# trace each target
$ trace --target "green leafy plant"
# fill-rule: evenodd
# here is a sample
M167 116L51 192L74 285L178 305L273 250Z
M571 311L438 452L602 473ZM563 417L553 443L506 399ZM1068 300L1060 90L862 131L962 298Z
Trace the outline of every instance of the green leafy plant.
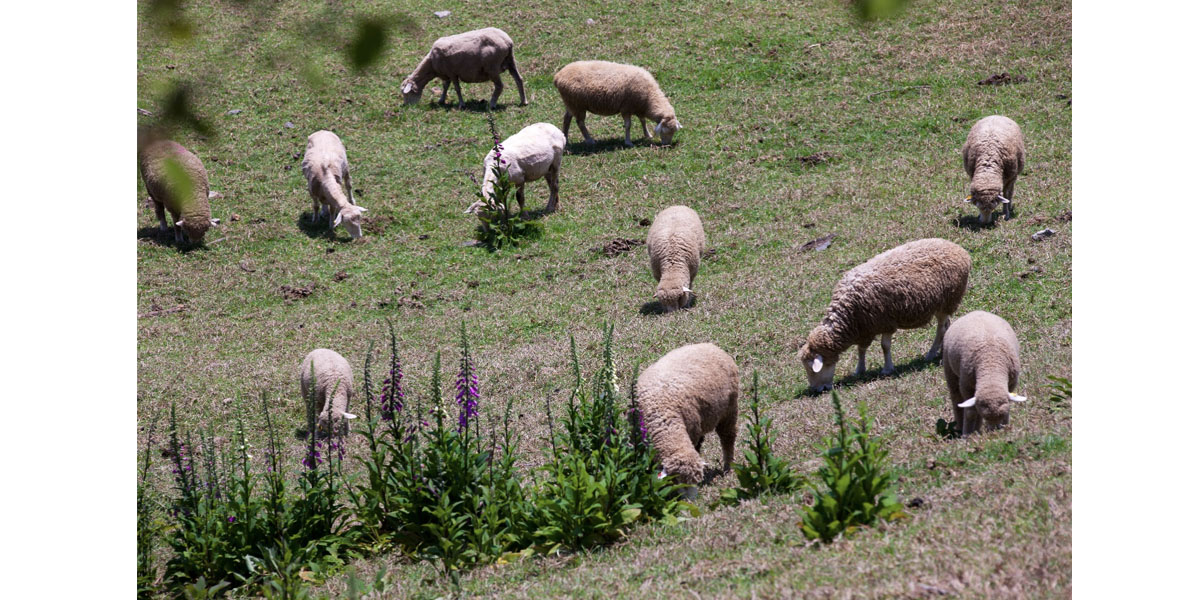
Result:
M1057 411L1066 409L1069 404L1072 397L1072 383L1070 379L1056 376L1046 376L1051 381L1049 398L1051 409Z
M590 390L581 376L574 338L571 339L571 356L576 382L570 397L563 431L551 431L551 460L544 469L544 477L536 501L537 530L533 534L537 550L547 553L587 548L619 540L636 522L663 519L672 522L681 511L695 508L675 498L675 486L656 475L653 451L647 442L631 384L631 400L626 419L621 414L612 349L612 326L605 327L602 369L592 378Z
M887 453L880 441L869 434L872 420L867 414L865 406L859 404L859 418L857 422L847 425L837 392L833 392L832 397L838 430L834 436L825 439L824 464L818 471L818 476L825 489L812 488L813 505L804 507L801 528L806 537L828 543L840 535L851 535L859 528L871 525L878 519L895 520L906 516L892 489L894 478L886 463Z
M502 156L503 147L496 129L494 118L489 111L487 121L493 140L493 163L491 168L492 184L486 195L481 189L474 192L479 199L476 215L481 222L476 231L476 240L490 251L494 252L506 246L520 246L524 241L537 239L541 237L543 229L541 223L526 216L518 207L514 213L510 197L515 188L509 180L505 167L506 161Z
M152 504L148 495L151 458L155 427L155 423L151 423L147 437L147 445L138 471L137 500L137 595L139 599L151 597L154 592L157 570L153 559L154 545L158 532L153 519Z
M738 487L721 491L718 503L731 506L764 494L784 494L799 490L804 479L796 474L788 462L775 455L772 449L776 435L771 429L772 418L761 415L760 410L758 372L754 371L753 385L750 397L750 419L747 425L747 437L744 442L747 447L744 453L745 461L734 464L733 469L738 481Z

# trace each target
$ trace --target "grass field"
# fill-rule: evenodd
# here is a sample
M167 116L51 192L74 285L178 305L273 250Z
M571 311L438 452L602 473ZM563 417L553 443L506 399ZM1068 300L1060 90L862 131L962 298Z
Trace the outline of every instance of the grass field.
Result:
M314 347L334 348L360 368L370 341L385 342L387 318L396 322L403 366L418 390L428 380L433 351L453 352L464 320L480 367L484 412L495 418L511 396L518 407L527 464L541 463L547 430L543 401L562 411L569 385L568 335L594 368L603 321L613 322L621 377L682 344L711 340L736 357L746 384L757 369L780 437L777 451L807 473L817 468L819 439L834 429L829 397L799 394L806 382L795 353L844 271L891 247L926 236L950 239L970 251L974 268L959 315L982 308L1010 321L1022 343L1022 404L1007 431L947 442L934 432L937 418L951 419L940 365L921 361L934 327L897 333L893 347L899 375L879 378L883 352L871 348L866 378L852 379L853 350L836 365L843 402L867 404L893 456L902 500L922 499L911 518L824 547L807 547L797 526L801 494L710 510L680 525L638 528L628 540L600 552L483 568L463 576L464 593L501 596L1014 597L1068 597L1071 590L1071 405L1050 401L1048 376L1071 377L1071 4L1064 1L916 1L894 20L860 25L844 2L686 2L630 7L567 0L556 2L405 2L416 28L393 37L381 61L362 75L344 66L341 50L294 31L331 10L323 3L284 2L265 16L225 7L196 6L190 14L199 27L191 44L169 45L140 19L138 44L138 105L157 112L156 95L173 77L199 81L197 111L212 120L218 134L181 138L206 164L221 226L209 232L205 248L184 252L162 240L138 179L138 442L144 448L147 426L174 401L185 426L226 422L239 399L269 395L276 420L299 427L304 413L296 373L301 358ZM403 107L399 84L437 37L489 25L510 33L531 104L520 107L509 75L496 117L502 137L538 121L562 125L563 107L551 82L556 69L574 60L604 59L644 66L655 75L684 126L671 148L640 141L625 149L620 117L590 117L588 127L601 143L588 149L573 126L562 170L560 211L544 218L545 237L527 247L493 254L468 246L476 221L464 215L491 141L483 113L491 84L463 84L467 110L434 107L436 80L420 105ZM667 315L650 311L654 287L644 246L610 257L596 250L615 239L643 240L657 210L684 203L700 212L712 251L700 267L695 308ZM1029 156L1015 195L1015 219L980 229L965 196L960 148L973 121L989 114L1007 114L1023 126ZM311 206L299 165L308 133L333 129L346 144L359 204L369 209L361 241L306 225ZM393 596L438 596L452 589L430 564L378 557L354 565L360 573L388 569ZM327 73L326 87L313 87L299 72L304 55ZM700 490L705 508L734 478L725 475ZM989 87L976 83L1004 71L1028 81ZM527 206L544 205L547 188L539 181L527 188ZM351 2L361 14L384 14L386 2ZM835 233L827 250L801 251L804 242ZM169 494L169 469L159 463L154 486ZM702 454L715 465L720 446L710 439ZM1038 243L1029 236L1049 226L1059 233ZM345 585L335 577L321 591L336 595Z

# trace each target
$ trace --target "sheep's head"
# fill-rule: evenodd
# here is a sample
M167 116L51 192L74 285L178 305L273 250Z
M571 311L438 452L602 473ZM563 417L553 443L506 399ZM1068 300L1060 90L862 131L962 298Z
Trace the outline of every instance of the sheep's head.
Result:
M672 144L673 135L683 127L675 116L671 115L662 119L654 128L655 133L660 136L663 144Z
M836 364L841 353L831 351L818 342L820 332L815 330L810 335L808 340L801 348L799 352L799 358L805 370L811 392L820 393L832 389Z
M333 429L336 427L339 435L345 435L348 431L349 426L348 420L357 419L356 415L344 412L336 417L331 418L330 411L320 413L317 420L317 437L322 438L328 437L333 433ZM336 420L336 424L332 423Z
M412 105L418 103L422 96L423 90L423 86L410 77L405 80L402 85L402 92L405 105Z
M704 466L697 456L683 457L669 456L662 461L662 468L658 476L661 479L673 474L677 483L693 486L701 482L704 476Z
M1001 206L1009 203L1009 199L1002 197L999 189L978 189L972 188L970 195L963 202L972 204L977 207L980 213L979 219L981 224L990 224L993 219L993 213Z
M980 394L978 389L975 396L957 405L964 409L963 416L962 435L966 436L974 433L981 423L984 431L995 431L1008 425L1011 404L1015 402L1026 402L1026 398L1010 392L1004 392L1000 394Z
M665 286L660 284L655 293L654 296L659 302L665 312L672 312L690 306L694 298L694 294L688 286Z
M361 225L362 221L362 214L368 209L355 205L348 205L340 210L333 224L334 227L341 225L348 231L352 238L358 238L362 237Z
M220 220L202 217L197 218L184 218L174 224L183 231L189 241L196 244L201 243L208 229L213 226L218 225Z

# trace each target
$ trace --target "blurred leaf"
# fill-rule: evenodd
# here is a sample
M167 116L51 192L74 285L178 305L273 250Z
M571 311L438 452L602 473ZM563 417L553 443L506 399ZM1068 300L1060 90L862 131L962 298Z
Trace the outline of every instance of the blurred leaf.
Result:
M907 0L854 0L853 4L856 12L861 19L868 20L874 20L889 17L898 12L907 2Z
M205 136L213 136L215 132L211 125L205 120L199 117L195 112L192 105L192 95L189 87L185 84L178 83L173 85L168 93L164 103L163 118L168 124L177 124L192 129Z
M383 21L371 19L359 20L357 33L348 50L350 60L355 69L360 70L364 69L379 59L385 49L388 38L387 23Z
M194 183L182 164L175 157L169 157L164 160L164 167L166 174L169 189L168 193L173 197L176 206L182 206L184 201L192 196Z
M149 9L149 17L157 24L159 28L167 33L173 41L185 41L191 38L195 27L185 18L181 0L152 0Z

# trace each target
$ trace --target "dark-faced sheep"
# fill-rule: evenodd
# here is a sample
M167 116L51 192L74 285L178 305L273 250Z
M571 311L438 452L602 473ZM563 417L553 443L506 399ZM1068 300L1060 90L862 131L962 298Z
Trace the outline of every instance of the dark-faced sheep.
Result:
M715 430L721 441L725 471L732 467L737 427L739 384L738 369L732 357L714 344L702 343L683 346L669 352L649 367L639 376L636 386L637 405L643 417L647 434L663 468L661 476L676 475L679 482L693 486L703 480L705 463L701 459L699 451L705 435Z
M161 232L168 231L165 212L170 211L174 228L174 237L177 242L182 242L184 238L193 243L201 243L208 229L220 222L212 218L208 201L209 185L206 171L199 158L178 143L166 139L139 139L138 162L143 181L153 203Z
M820 392L831 389L836 365L841 353L852 345L858 345L858 362L855 377L865 373L865 352L875 337L880 335L885 359L883 374L895 372L891 352L891 336L897 330L925 327L933 317L938 321L933 344L924 357L931 361L939 355L949 318L958 307L966 288L971 262L969 254L957 244L941 239L932 238L910 242L882 253L847 272L835 287L832 300L821 323L811 331L799 354L812 390Z
M1024 402L1027 398L1015 394L1020 370L1019 346L1015 332L1003 318L984 311L974 311L954 321L947 330L944 341L943 364L953 412L961 434L967 436L979 430L992 431L1008 425L1011 402Z
M352 371L349 362L337 352L326 349L316 349L309 353L302 361L299 374L301 389L305 402L314 401L321 408L317 420L317 436L326 437L335 431L344 436L348 428L347 420L356 419L356 415L346 412L353 394L353 384Z
M689 306L695 298L690 286L697 273L701 255L705 248L706 238L698 213L686 206L671 206L657 214L647 236L647 245L652 273L658 283L654 296L667 313Z
M1003 116L993 115L977 121L970 130L962 151L965 171L971 179L969 196L963 201L975 205L980 213L980 223L991 224L994 211L999 204L1003 205L1006 220L1010 218L1015 183L1024 166L1025 154L1023 135L1018 125L1013 120Z
M596 143L584 124L587 112L603 115L621 114L624 120L626 146L633 146L630 136L631 117L637 115L641 123L644 136L650 138L645 122L647 117L656 123L654 130L662 139L663 144L670 144L676 131L682 128L672 106L654 78L647 70L631 65L600 61L581 61L567 64L554 75L554 84L563 100L566 110L562 132L569 137L569 127L572 116L576 119L587 144Z
M504 87L500 77L501 72L507 70L515 80L522 106L526 104L523 81L516 67L513 52L514 42L503 30L490 27L440 38L435 41L430 51L401 85L405 104L414 104L419 102L426 84L434 78L442 78L443 90L439 103L445 103L449 85L453 85L459 100L458 105L460 109L465 106L459 82L476 83L491 81L495 86L489 105L493 110Z
M301 167L313 204L312 222L316 222L321 215L327 214L330 231L341 224L353 238L361 238L361 217L368 209L355 205L345 147L338 136L330 131L322 130L309 135Z

